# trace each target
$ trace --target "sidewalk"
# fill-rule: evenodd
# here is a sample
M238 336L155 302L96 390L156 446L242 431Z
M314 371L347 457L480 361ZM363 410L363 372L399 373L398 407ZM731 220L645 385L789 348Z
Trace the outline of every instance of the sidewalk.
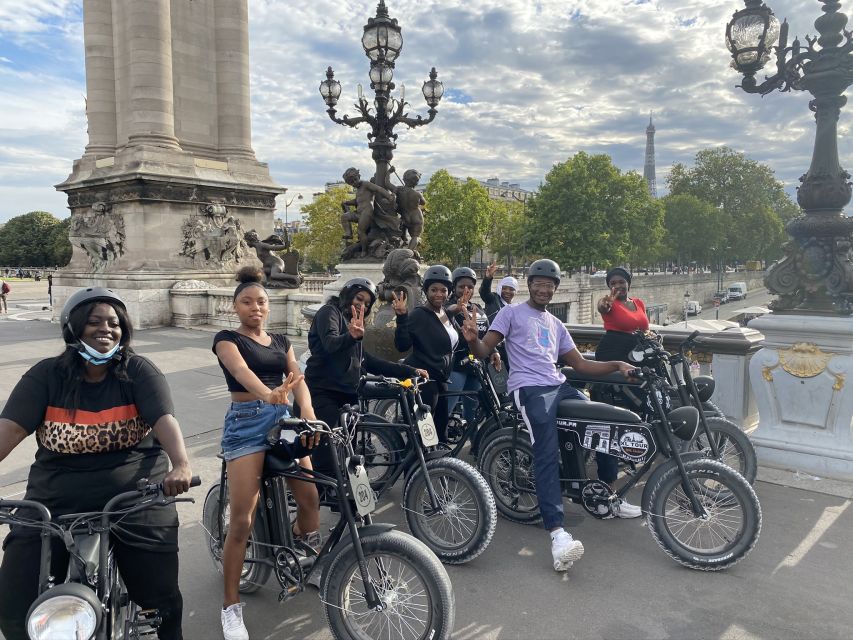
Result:
M462 640L605 638L743 639L848 638L853 627L853 609L850 605L850 576L853 565L853 485L761 468L756 488L763 510L763 530L755 551L741 563L721 574L686 570L669 559L656 545L641 520L597 520L587 516L579 506L566 503L566 525L586 545L586 555L565 575L552 571L547 535L541 530L499 520L493 544L480 558L467 565L447 568L455 588L457 610L455 638ZM136 332L134 347L164 370L171 388L195 473L202 475L203 486L193 491L195 505L181 505L181 583L185 602L184 635L189 640L221 637L218 614L222 585L208 558L200 516L206 491L220 478L219 436L228 393L211 348L213 332L165 328ZM258 594L247 597L247 623L254 639L323 640L331 639L317 594L312 590L280 606L277 583L273 579ZM22 374L38 360L61 352L58 326L47 322L4 321L0 325L0 407ZM29 437L0 466L0 496L22 493L36 443ZM393 522L406 532L399 485L381 505L376 520ZM298 355L306 348L304 338L293 340Z

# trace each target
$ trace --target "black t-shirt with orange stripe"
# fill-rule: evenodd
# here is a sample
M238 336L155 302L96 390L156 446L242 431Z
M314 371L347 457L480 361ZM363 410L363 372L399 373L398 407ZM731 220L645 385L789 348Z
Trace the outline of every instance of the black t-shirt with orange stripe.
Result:
M75 412L63 407L67 383L54 358L43 360L31 368L16 385L0 416L12 420L37 438L38 448L30 470L25 498L44 503L54 515L100 510L108 500L119 493L133 489L140 478L161 481L169 469L168 459L150 428L164 415L174 413L171 395L164 376L152 362L142 356L132 355L127 366L129 381L121 381L110 373L99 383L82 382L79 407ZM158 551L175 551L177 547L177 515L173 506L145 510L123 519L117 535L131 546Z

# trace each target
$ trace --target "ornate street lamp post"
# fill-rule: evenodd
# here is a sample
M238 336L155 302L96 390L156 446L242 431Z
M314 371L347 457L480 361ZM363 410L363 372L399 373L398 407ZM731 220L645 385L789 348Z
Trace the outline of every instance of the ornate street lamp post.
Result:
M436 69L432 68L428 80L423 83L422 92L429 108L427 119L420 116L411 119L406 111L409 104L406 100L403 86L397 99L391 95L396 86L392 81L395 61L401 52L403 39L396 19L390 18L384 0L380 0L375 17L367 20L362 38L362 46L370 61L370 86L375 95L372 106L364 96L360 84L358 90L358 100L354 105L360 115L355 117L346 116L338 117L336 106L341 94L341 85L334 77L334 72L330 66L326 73L326 79L320 83L319 91L328 108L329 118L339 124L353 127L366 122L371 128L368 138L376 168L374 183L384 187L396 144L397 134L393 133L394 126L401 123L411 128L428 124L434 120L444 90L441 82L437 80Z
M726 29L726 41L733 58L732 67L743 74L742 89L749 93L767 94L772 91L806 90L815 98L809 104L816 117L816 133L811 165L798 187L797 200L805 213L788 223L786 229L792 240L784 246L785 256L769 269L765 282L769 291L781 297L770 306L777 312L848 315L853 313L853 263L850 258L853 239L853 218L844 217L842 211L851 199L850 174L839 165L837 142L837 123L841 108L848 100L843 94L853 81L853 34L844 30L848 18L838 11L840 3L834 0L821 0L824 14L813 23L821 36L815 38L805 37L805 47L796 37L789 47L787 20L780 25L773 13L761 0L745 0L746 8L736 12ZM754 76L771 58L775 50L776 72L759 84Z

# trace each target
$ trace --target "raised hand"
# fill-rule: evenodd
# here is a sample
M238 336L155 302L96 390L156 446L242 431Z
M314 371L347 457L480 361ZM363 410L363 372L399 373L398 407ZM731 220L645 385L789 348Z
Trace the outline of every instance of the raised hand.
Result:
M488 265L485 271L485 278L493 278L497 270L498 266L496 262L492 260L492 263Z
M291 371L287 376L282 385L272 390L267 401L271 404L289 404L289 395L294 387L298 385L303 380L304 375L300 374L296 375Z
M614 293L611 292L600 299L598 303L598 308L601 313L608 313L611 309L614 301L616 297Z
M391 304L397 316L406 315L408 311L406 292L401 290L400 292L392 292L392 299Z
M364 335L364 306L360 305L351 305L351 313L352 317L347 325L349 334L355 339L358 340L362 339Z
M463 309L467 308L468 303L473 295L473 290L469 289L465 289L462 294L457 300L457 304L451 310L452 315L454 315L462 313Z
M477 340L479 336L479 332L476 320L477 316L477 310L475 309L469 312L466 306L462 311L464 318L462 326L462 332L463 336L467 342L472 342Z

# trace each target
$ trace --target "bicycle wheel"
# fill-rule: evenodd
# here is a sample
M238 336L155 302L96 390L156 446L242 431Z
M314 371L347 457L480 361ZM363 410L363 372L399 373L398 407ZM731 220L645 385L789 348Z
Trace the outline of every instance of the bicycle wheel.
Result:
M383 610L376 611L367 606L364 583L353 544L343 547L331 561L321 597L330 630L336 640L374 640L380 638L392 638L402 640L448 640L451 636L455 614L454 596L450 580L444 568L435 556L424 544L411 536L398 531L388 531L365 536L360 540L370 581L384 606Z
M735 424L727 419L715 417L706 417L706 423L720 455L717 459L742 475L750 484L754 483L757 473L757 460L754 448L747 435ZM696 437L685 446L684 450L702 451L708 457L713 457L708 436L700 426Z
M371 426L359 424L354 449L355 453L363 455L371 486L377 492L383 490L405 457L406 449L406 444L399 432L390 427ZM387 422L382 417L375 415L367 415L371 422Z
M202 521L205 532L208 551L217 571L222 572L222 551L230 516L227 487L225 493L225 502L222 519L224 526L224 531L220 533L219 514L219 494L220 484L216 483L210 489L205 500L203 508ZM254 593L263 586L269 578L272 568L269 564L258 562L249 562L244 564L240 579L239 589L241 593ZM246 560L260 560L268 558L270 554L269 546L265 544L265 536L260 514L255 520L252 532L246 545Z
M411 533L428 546L442 562L450 564L462 564L474 559L488 547L496 528L497 512L494 498L486 481L476 469L466 462L453 458L446 457L427 462L426 467L432 485L443 511L433 512L432 506L423 470L418 468L408 479L404 488L403 503L407 520Z
M532 446L526 434L520 433L513 446L513 429L503 429L493 434L483 445L481 470L494 494L498 511L502 516L511 521L524 524L535 524L542 521L535 492L535 478ZM515 449L515 474L512 473L512 453Z
M687 479L705 512L704 516L698 517L694 514L690 500L685 492L682 478L678 468L674 466L661 476L651 493L646 521L655 540L664 551L677 562L692 569L715 571L731 567L748 555L757 542L761 527L762 513L756 494L744 478L723 463L707 458L684 463Z
M399 422L399 401L395 399L384 399L382 400L374 400L370 402L370 412L380 417L388 422Z

